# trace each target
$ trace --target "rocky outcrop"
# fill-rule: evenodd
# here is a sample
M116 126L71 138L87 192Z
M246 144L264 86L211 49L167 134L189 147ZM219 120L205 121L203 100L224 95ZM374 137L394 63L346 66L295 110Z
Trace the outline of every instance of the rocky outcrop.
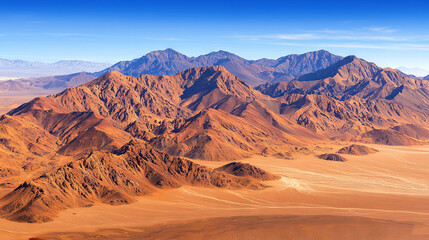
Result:
M324 153L326 154L322 154L318 156L321 159L331 161L341 162L345 162L346 160L346 159L338 154L332 153Z
M243 177L249 177L260 180L264 181L273 180L279 179L279 176L269 173L261 169L247 163L236 162L232 162L225 165L215 169L215 170L220 171L222 171L236 176Z
M373 153L378 152L376 149L370 148L366 146L362 145L352 144L352 145L345 147L341 148L337 153L343 154L356 155L367 155Z

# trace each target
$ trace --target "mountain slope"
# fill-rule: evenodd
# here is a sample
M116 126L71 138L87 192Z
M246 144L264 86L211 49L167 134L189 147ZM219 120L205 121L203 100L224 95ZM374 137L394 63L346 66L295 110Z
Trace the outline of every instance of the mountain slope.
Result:
M151 140L151 144L160 149L173 155L186 157L196 159L203 159L215 161L224 160L234 160L249 157L255 154L262 154L267 151L273 152L273 155L277 153L284 153L291 149L290 144L297 144L301 142L292 140L295 139L287 134L272 126L265 126L261 124L253 122L249 119L232 115L220 110L212 109L208 109L202 111L193 117L186 120L182 126L168 133L158 136Z

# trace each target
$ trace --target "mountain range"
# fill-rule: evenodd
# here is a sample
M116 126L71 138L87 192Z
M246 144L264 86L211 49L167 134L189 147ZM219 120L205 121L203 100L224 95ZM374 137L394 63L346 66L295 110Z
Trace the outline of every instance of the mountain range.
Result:
M118 71L110 71L91 81L47 97L39 97L12 110L0 118L0 184L11 190L0 199L0 216L14 221L39 222L52 220L61 210L73 207L90 206L97 202L115 205L130 203L134 198L160 189L191 185L208 187L261 189L266 187L259 181L273 179L277 176L248 165L236 163L213 169L193 163L190 159L199 159L211 161L233 161L253 156L268 156L286 160L297 154L313 154L306 146L317 141L342 140L391 145L422 145L429 137L429 82L407 76L395 69L383 68L354 56L348 56L316 71L280 82L266 83L255 88L223 66L195 67L172 74L180 64L172 64L171 75L137 74L139 64L130 62L119 65L123 71L136 71L136 76L126 75ZM161 59L177 59L188 58L171 50L151 54ZM280 60L261 60L265 66L279 66ZM170 66L156 60L149 64L145 59L142 66ZM41 87L49 85L49 80L39 82Z
M218 65L223 66L229 71L240 78L247 83L254 86L268 82L285 81L291 80L300 75L316 71L326 67L336 62L342 58L323 50L298 55L296 54L290 55L276 59L247 60L229 52L222 51L214 52L196 57L189 57L171 49L167 49L160 51L154 51L147 54L140 58L129 61L121 61L101 71L92 73L79 73L37 78L29 78L0 82L0 91L18 91L36 89L40 88L57 90L82 84L111 71L117 71L127 75L138 77L143 74L148 74L157 76L162 75L173 75L190 68L214 66Z
M75 73L84 71L87 72L96 72L111 65L107 63L99 63L86 61L72 60L64 60L53 63L33 62L24 61L20 60L14 60L0 59L0 76L4 78L6 77L17 78L30 78L43 77L55 75L63 75Z

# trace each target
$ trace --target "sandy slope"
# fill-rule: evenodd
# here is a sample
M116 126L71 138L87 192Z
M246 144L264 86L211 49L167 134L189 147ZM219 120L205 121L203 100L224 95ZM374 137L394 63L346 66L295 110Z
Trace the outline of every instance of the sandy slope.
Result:
M89 208L70 209L60 213L59 217L52 222L41 224L14 223L0 218L0 239L26 239L37 236L49 239L94 239L98 236L102 239L138 239L148 237L152 239L169 239L173 238L192 239L206 238L211 239L262 239L283 239L289 237L293 239L429 239L429 146L397 147L369 145L380 152L364 156L342 155L349 161L343 162L333 162L320 159L313 155L327 152L335 152L345 145L320 144L314 147L315 154L308 155L296 154L292 160L257 157L243 160L272 173L281 175L282 179L268 182L272 187L262 191L240 190L221 190L193 187L184 187L173 190L160 191L140 199L133 204L120 206L99 205ZM210 167L218 167L224 163L196 161Z

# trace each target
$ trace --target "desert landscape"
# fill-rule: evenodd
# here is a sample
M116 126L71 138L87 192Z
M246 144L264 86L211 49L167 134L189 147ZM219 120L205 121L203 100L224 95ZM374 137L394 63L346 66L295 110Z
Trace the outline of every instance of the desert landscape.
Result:
M342 154L348 161L340 162L322 160L312 154L300 154L294 159L282 159L266 157L259 157L244 159L240 162L251 164L278 175L280 179L263 182L269 187L262 190L224 190L187 186L177 189L161 190L143 197L128 205L114 206L98 203L88 208L75 208L62 211L54 221L40 224L19 223L1 220L1 231L2 239L70 239L199 239L203 238L214 239L224 238L251 239L260 239L266 237L273 239L282 239L289 237L293 239L392 239L427 239L429 235L428 178L428 158L429 150L428 146L402 147L395 147L376 145L367 145L379 152L361 156ZM338 145L320 142L314 148L316 153L328 150L334 151L347 145ZM200 161L195 161L210 168L217 168L225 163Z
M271 239L283 239L287 236L297 239L330 239L335 238L358 239L426 239L429 235L428 215L429 171L426 119L428 113L423 106L425 98L409 100L404 87L397 95L395 86L398 82L425 94L426 83L406 76L395 70L382 69L361 59L348 57L334 65L337 72L331 84L350 79L359 83L385 77L383 84L371 83L352 96L334 98L329 94L287 93L289 87L267 84L255 89L220 66L189 69L174 75L132 77L113 71L87 83L47 97L38 97L2 115L2 163L1 194L2 238L9 239L174 239L228 238L257 239L267 236ZM386 89L374 95L358 96L365 91L374 92L367 86ZM369 66L375 69L364 76L359 73ZM298 86L304 81L286 82ZM385 97L394 94L393 100ZM380 70L390 74L380 75Z
M0 156L0 240L154 239L195 239L391 240L429 240L429 83L427 55L428 47L427 19L417 18L426 14L423 7L362 1L358 3L251 1L245 4L233 1L212 3L116 1L15 1L0 3Z

